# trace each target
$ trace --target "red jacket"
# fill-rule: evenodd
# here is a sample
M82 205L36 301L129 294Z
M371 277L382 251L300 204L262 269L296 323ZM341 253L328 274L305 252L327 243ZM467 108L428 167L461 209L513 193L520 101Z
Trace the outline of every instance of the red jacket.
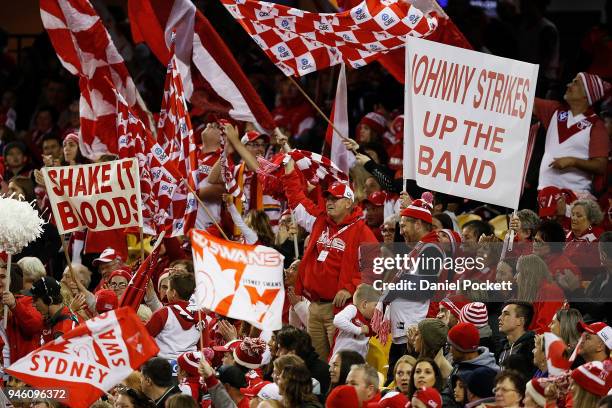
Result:
M58 311L55 315L51 317L45 322L45 326L42 333L44 343L50 342L72 330L78 323L73 320L73 318L77 318L80 324L83 320L77 316L72 315L72 314L68 308L64 306L63 308Z
M282 177L283 183L290 207L294 210L296 221L310 233L308 245L305 249L295 286L295 294L303 295L312 301L332 301L337 293L343 288L352 294L362 281L359 265L359 249L361 244L368 243L377 244L378 241L363 219L363 213L360 207L355 207L352 213L338 224L328 217L325 210L319 207L305 196L304 188L296 171Z
M529 330L533 330L539 335L550 330L548 326L557 311L563 306L565 297L563 290L558 285L553 282L549 282L543 281L540 285L540 289L537 296L537 300L533 304L534 314Z
M7 334L10 351L11 364L15 362L32 351L40 347L41 335L43 329L44 323L42 315L35 309L32 302L32 298L28 296L16 295L16 305L14 309L10 310L7 327Z

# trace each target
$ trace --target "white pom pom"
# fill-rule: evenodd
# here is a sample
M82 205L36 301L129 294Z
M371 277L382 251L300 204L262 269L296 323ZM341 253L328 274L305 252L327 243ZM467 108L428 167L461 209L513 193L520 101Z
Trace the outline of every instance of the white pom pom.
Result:
M29 203L8 197L4 196L0 196L0 251L12 254L18 254L31 242L37 239L41 235L44 222L39 216L37 211Z

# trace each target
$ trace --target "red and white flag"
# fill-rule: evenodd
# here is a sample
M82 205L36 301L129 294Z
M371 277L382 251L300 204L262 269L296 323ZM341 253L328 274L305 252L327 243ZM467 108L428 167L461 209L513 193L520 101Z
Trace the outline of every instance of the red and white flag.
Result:
M343 172L348 174L355 161L355 155L347 149L345 145L342 143L343 139L349 137L348 109L347 106L347 91L345 65L342 62L338 78L336 95L330 119L334 126L329 125L326 134L326 142L330 149L330 160Z
M236 199L244 200L247 198L243 195L243 191L234 176L234 171L235 167L233 163L228 159L227 152L225 148L225 137L221 137L220 141L221 155L220 159L221 161L221 176L228 194L232 195Z
M163 148L153 140L151 133L129 107L121 95L117 96L117 120L118 152L120 158L129 158L134 157L138 160L144 234L156 235L165 229L165 225L174 192L181 177L178 171Z
M349 10L334 14L326 13L313 13L268 2L253 0L221 0L225 7L284 74L300 76L343 62L355 68L359 68L380 57L386 52L404 45L406 36L427 37L437 28L437 20L434 16L425 15L417 8L401 0L365 0Z
M149 334L140 319L132 309L126 307L108 312L86 321L64 335L25 356L6 369L7 373L36 388L58 390L62 391L55 397L71 408L87 408L102 395L124 379L150 358L158 354L159 349L153 338Z
M182 182L177 185L172 196L172 202L169 208L169 216L166 222L171 228L171 236L185 235L194 226L197 213L197 203L195 195L192 191L196 190L198 170L197 154L193 131L184 95L181 77L177 68L177 59L173 53L171 58L167 65L167 72L163 99L157 128L158 140L164 150L168 153L169 159L173 166L177 168Z
M130 76L122 58L97 13L88 0L40 0L40 11L43 24L62 64L71 74L79 76L80 96L80 147L83 155L94 160L106 153L116 154L118 150L116 133L115 114L116 99L115 94L107 81L111 81L120 94L124 96L129 106L136 108L139 116L141 112L136 107L138 95L134 82Z
M264 129L271 130L276 127L272 116L222 39L204 15L188 0L129 0L128 5L129 17L135 42L145 42L163 64L167 64L170 59L171 32L176 29L177 37L176 50L177 64L183 80L186 98L190 100L193 87L189 69L193 63L215 95L219 97L214 105L225 106L229 115L236 120L258 123Z

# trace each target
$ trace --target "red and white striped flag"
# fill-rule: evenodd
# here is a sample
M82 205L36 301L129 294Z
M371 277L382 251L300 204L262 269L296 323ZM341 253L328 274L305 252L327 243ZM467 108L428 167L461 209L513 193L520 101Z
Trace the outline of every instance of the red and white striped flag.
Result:
M177 63L184 85L186 98L190 101L193 86L189 69L193 63L215 95L219 98L216 105L229 107L227 113L236 120L258 123L264 129L271 130L276 127L272 116L222 39L204 15L188 0L129 0L128 4L129 18L135 43L146 42L161 63L166 64L170 58L171 31L176 29L177 37L176 49Z
M300 76L343 62L355 68L361 67L380 57L386 52L404 45L406 35L426 37L437 28L437 18L425 15L417 8L401 0L365 0L355 7L339 13L313 13L268 2L253 0L220 0L225 7L284 74Z
M167 67L167 72L163 99L157 128L158 132L158 141L168 155L170 161L178 170L182 182L177 184L172 195L172 202L169 208L169 216L165 223L171 223L171 236L185 235L194 226L197 213L197 203L195 195L192 191L196 190L198 169L196 145L193 134L193 130L187 108L181 78L177 68L177 59L173 53Z
M80 98L80 147L83 155L94 160L106 153L116 154L118 150L116 132L116 95L108 84L107 79L111 81L120 94L124 96L129 106L136 109L137 114L141 116L141 111L137 106L138 93L121 56L118 52L100 18L88 0L40 0L40 11L43 24L62 64L71 74L79 76Z
M72 408L85 408L89 406L148 360L159 352L159 348L134 311L127 306L98 316L84 322L62 336L25 356L6 369L7 373L39 389L46 389L51 392L51 399L56 399Z
M349 137L348 109L347 106L347 91L345 65L341 64L340 72L338 78L336 95L330 119L334 126L329 125L326 134L326 142L330 149L330 160L343 172L348 174L355 161L355 155L347 149L345 145L342 143L343 139Z

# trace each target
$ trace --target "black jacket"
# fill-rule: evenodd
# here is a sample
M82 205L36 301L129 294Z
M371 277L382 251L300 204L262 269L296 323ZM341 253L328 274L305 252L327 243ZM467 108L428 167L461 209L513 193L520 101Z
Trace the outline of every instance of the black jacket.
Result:
M612 276L609 276L608 272L605 271L595 276L585 291L582 287L567 296L570 301L570 305L578 310L582 313L584 321L589 323L600 321L607 323L608 325L612 324Z
M533 353L535 337L535 333L532 331L527 331L512 344L505 340L503 342L502 350L498 362L502 369L513 369L523 373L527 378L531 378L535 372L536 368L533 362L534 357Z
M323 396L327 395L328 390L330 386L330 382L329 365L319 358L318 354L313 349L306 354L301 356L310 372L312 377L316 379L319 382L321 395Z

